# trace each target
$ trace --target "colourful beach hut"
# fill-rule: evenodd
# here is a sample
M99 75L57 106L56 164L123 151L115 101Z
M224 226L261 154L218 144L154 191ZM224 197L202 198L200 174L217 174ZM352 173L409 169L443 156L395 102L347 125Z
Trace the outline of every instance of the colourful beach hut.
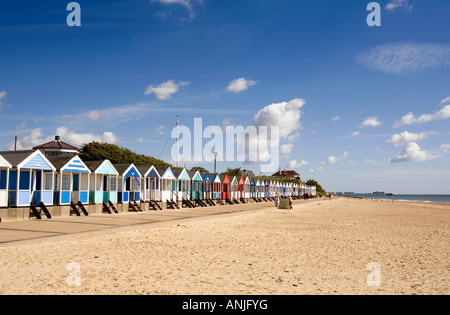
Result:
M256 198L258 198L262 197L262 185L261 180L257 180L255 186L255 194Z
M247 199L251 198L251 181L249 177L246 177L244 184L244 193L245 197L243 198Z
M147 201L161 201L161 176L157 169L153 166L152 166L145 175L148 180L148 191L149 195L147 197Z
M236 176L234 176L231 181L231 186L230 184L231 190L231 199L238 199L238 190L239 184L238 180Z
M79 156L62 156L58 157L49 157L48 159L56 169L54 197L54 205L70 205L72 201L75 205L79 202L86 205L89 201L89 175L91 172L89 169L80 158Z
M203 178L203 193L204 199L210 200L213 196L213 186L211 177L209 173L201 173L201 174Z
M212 189L213 199L221 199L222 191L222 182L219 173L216 173L212 182L213 186Z
M166 168L158 168L160 167L156 168L156 169L161 176L161 184L160 188L161 196L161 200L162 202L173 201L177 201L176 194L175 196L177 189L177 178L170 167Z
M250 198L255 198L256 196L256 183L254 178L251 178L250 183Z
M191 199L190 195L192 194L190 193L191 187L191 179L186 169L182 168L184 169L173 169L173 173L177 179L176 192L177 200L189 200Z
M219 198L224 200L229 199L231 199L231 182L227 174L223 175L220 175L221 185L221 195Z
M243 176L240 176L238 183L238 192L237 197L238 199L243 198L245 198L244 189L245 184L245 180Z
M141 185L140 181L141 175L134 164L113 164L114 168L119 172L118 181L118 185L117 189L118 193L118 203L124 204L131 202L136 202L140 201L141 189Z
M99 204L103 202L110 202L117 203L117 194L118 178L119 174L112 164L108 159L103 161L88 161L84 162L91 172L89 182L89 201L94 204Z
M0 207L7 207L8 205L8 188L9 176L9 172L12 167L12 165L4 158L0 155Z
M203 198L203 178L200 173L199 171L191 172L187 172L191 179L191 200L202 200Z
M39 151L5 151L0 154L11 166L9 170L7 185L8 187L8 207L18 207L34 205L39 205L41 201L46 205L53 205L54 176L55 168L47 158Z
M264 197L269 197L270 195L269 190L270 186L269 186L270 184L268 180L265 180L264 183Z

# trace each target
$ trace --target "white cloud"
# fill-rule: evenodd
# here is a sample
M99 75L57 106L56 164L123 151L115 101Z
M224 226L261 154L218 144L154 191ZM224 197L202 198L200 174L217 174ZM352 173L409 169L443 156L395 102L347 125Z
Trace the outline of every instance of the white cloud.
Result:
M293 148L294 148L294 145L292 144L284 144L286 145L282 145L280 149L280 154L284 156L288 156L291 153Z
M171 5L175 4L180 5L184 7L188 10L189 14L189 18L188 20L190 21L195 18L196 15L194 7L196 5L201 5L203 4L203 0L150 0L153 2L158 2L165 5Z
M414 5L409 4L408 0L391 0L385 7L386 10L390 11L394 11L401 8L412 10L413 6Z
M301 113L300 109L304 106L306 102L302 99L295 99L288 102L276 103L270 105L260 110L254 117L252 121L252 125L257 127L260 126L278 126L280 131L280 138L288 139L290 135L301 127L300 119L301 117Z
M447 105L440 110L439 111L432 114L424 114L418 117L417 117L412 113L411 112L404 116L403 116L401 120L394 123L394 128L404 125L420 124L424 124L430 122L440 120L445 120L449 118L450 118L450 105Z
M380 125L381 125L381 123L378 119L378 117L374 116L376 117L370 117L365 120L361 123L360 128L376 127Z
M408 131L404 131L403 133L391 135L393 136L385 143L390 144L396 146L404 145L404 144L412 142L418 142L426 138L431 134L433 133L429 132L423 132L419 134L407 132Z
M445 152L450 152L450 144L444 144L439 148Z
M375 47L359 54L356 58L357 62L369 69L388 73L392 73L401 76L408 76L417 72L434 69L439 69L450 65L450 44L420 43L394 43Z
M360 132L358 131L356 131L351 134L352 137L356 137L360 135Z
M163 125L160 126L156 128L156 133L159 135L164 135L164 131L162 130L166 127Z
M368 164L377 165L382 164L379 162L374 160L368 159L364 160L363 161Z
M175 94L180 88L189 84L189 82L181 82L175 83L173 79L168 81L164 82L159 85L155 86L151 85L145 89L145 95L149 95L153 93L155 94L158 99L163 100L167 100L171 98L173 94Z
M438 158L441 156L429 154L428 152L421 150L420 146L417 143L411 142L406 147L397 157L393 159L389 159L390 164L391 163L402 162L412 161L419 162L430 161Z
M93 110L89 112L88 111L87 118L90 120L95 122L99 121L100 117L100 112L97 110Z
M300 133L296 132L298 133L295 133L291 135L286 138L286 141L290 143L292 142L296 142L295 141L299 136L300 138Z
M121 139L111 132L104 132L103 135L100 135L89 133L80 134L65 127L60 127L56 129L56 134L44 138L41 128L31 130L30 135L24 137L17 142L17 150L25 150L30 149L35 146L49 142L53 140L55 135L59 135L61 138L61 140L75 146L79 147L86 143L90 142L95 141L103 143L109 143L113 144L119 141ZM13 150L15 143L13 142L8 144L6 148L8 150Z
M341 117L340 116L336 116L332 118L332 121L335 122L339 121Z
M327 160L322 162L322 165L329 164L336 164L345 160L348 156L348 152L346 151L339 157L333 156L329 156Z
M450 97L448 97L444 99L440 102L440 105L449 104L450 104Z
M257 82L253 80L248 80L245 78L234 79L228 86L227 89L229 92L238 93L239 93L248 89L248 88L257 84Z
M3 99L6 98L7 94L7 92L3 90L3 91L0 92L0 109L4 104L4 103Z
M308 162L307 162L303 160L299 162L295 161L297 160L291 160L286 166L286 168L291 169L298 169L304 166L308 165Z

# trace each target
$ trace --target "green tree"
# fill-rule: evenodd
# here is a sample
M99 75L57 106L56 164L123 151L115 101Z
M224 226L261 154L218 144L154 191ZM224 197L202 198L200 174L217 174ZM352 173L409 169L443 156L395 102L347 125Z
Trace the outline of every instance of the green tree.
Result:
M223 173L222 174L222 175L235 176L240 176L241 174L241 168L235 168L233 169L229 168Z
M156 167L170 167L171 165L161 160L148 156L142 154L138 154L126 148L122 148L116 145L112 144L102 143L96 142L92 142L88 144L84 144L81 150L80 156L82 160L89 161L96 161L108 159L114 164L130 164L132 163L136 165L152 165Z

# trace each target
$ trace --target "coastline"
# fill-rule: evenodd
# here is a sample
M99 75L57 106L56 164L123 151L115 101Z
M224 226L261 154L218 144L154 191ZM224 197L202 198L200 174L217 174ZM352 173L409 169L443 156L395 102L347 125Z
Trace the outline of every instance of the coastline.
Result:
M309 203L295 203L292 211L278 210L273 207L226 215L150 226L143 225L88 234L83 234L5 246L0 257L0 294L160 294L167 295L190 294L261 295L341 294L450 294L449 280L450 273L448 240L450 236L450 205L440 204L359 200L342 197L329 200L324 199ZM367 268L372 261L381 265L381 286L368 287L367 278L370 272ZM66 282L69 272L67 267L73 261L81 266L81 286L68 286Z

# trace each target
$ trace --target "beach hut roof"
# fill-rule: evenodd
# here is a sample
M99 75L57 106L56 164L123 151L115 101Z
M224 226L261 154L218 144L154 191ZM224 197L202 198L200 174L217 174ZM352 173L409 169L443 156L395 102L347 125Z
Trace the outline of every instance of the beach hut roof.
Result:
M209 173L203 173L205 172L201 173L201 175L203 179L203 181L212 181L211 177Z
M153 166L149 166L151 165L147 166L136 166L136 168L143 177L147 177L147 176L150 172Z
M119 175L127 177L133 176L134 177L137 179L137 177L141 177L141 175L134 164L114 164L114 166L119 173Z
M238 180L236 176L234 176L231 182L232 185L238 185L238 183L239 185Z
M48 157L49 162L50 161L57 171L63 172L84 173L92 173L89 169L84 163L78 156L62 156L60 157Z
M188 174L190 178L194 181L203 181L203 177L201 175L199 171L188 171Z
M213 182L217 183L221 183L221 181L220 174L218 173L216 173L214 177L214 178Z
M173 173L178 180L191 180L191 179L188 173L187 174L187 170L183 168L184 169L182 169L177 168L172 170Z
M250 185L256 185L254 178L251 178L250 183Z
M20 168L30 169L51 170L55 171L55 167L51 163L40 151L24 150L22 151L6 151L0 152L0 156L1 155L10 163L13 168L22 169Z
M166 167L159 167L155 169L157 170L159 174L163 174L161 175L161 179L168 179L175 180L177 179L172 170L170 167L164 168Z
M239 185L243 185L245 182L244 177L242 176L240 176L239 181Z
M85 161L84 164L88 167L91 172L91 173L109 175L119 175L119 173L112 164L109 160L104 160L102 161Z
M250 185L251 181L250 183L250 178L248 177L246 177L245 182L246 185Z
M221 175L219 176L222 183L226 184L230 184L231 182L227 174L223 175Z
M59 140L59 137L55 137L55 140L52 141L38 146L33 147L33 150L48 149L58 150L65 151L63 150L69 151L73 151L80 152L80 149L76 147Z
M4 158L0 155L0 167L3 167L12 168L12 165Z

